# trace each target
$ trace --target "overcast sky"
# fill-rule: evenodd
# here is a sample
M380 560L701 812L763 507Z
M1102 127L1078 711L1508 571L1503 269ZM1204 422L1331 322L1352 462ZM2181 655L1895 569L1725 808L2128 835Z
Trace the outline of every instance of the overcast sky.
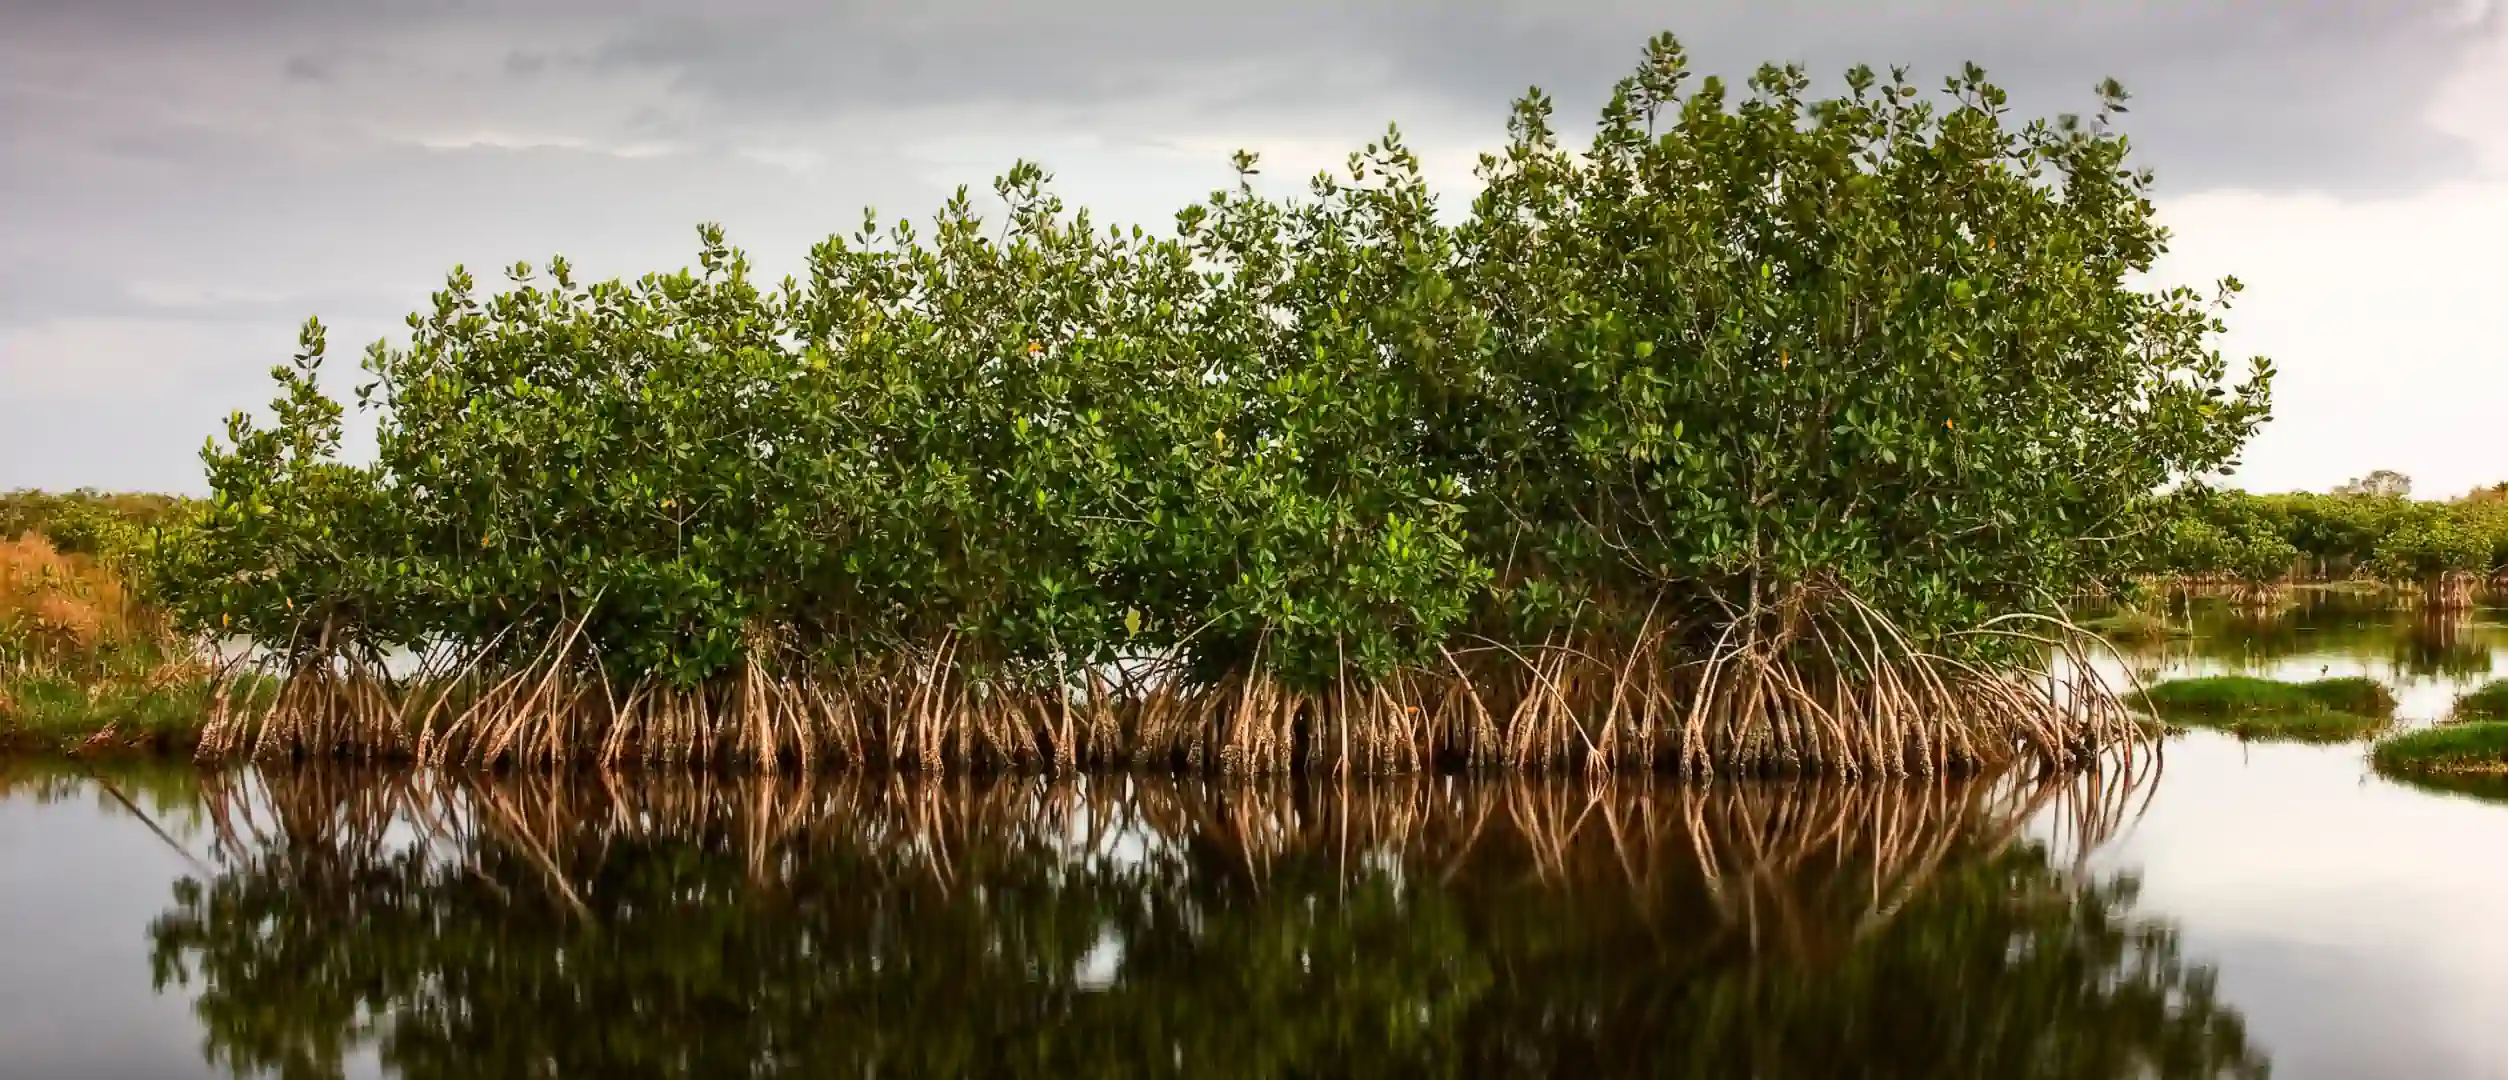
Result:
M273 0L0 0L0 485L202 490L196 452L231 409L260 407L305 315L331 323L335 367L352 374L358 345L397 329L457 261L481 270L561 252L594 275L631 275L689 263L695 223L716 219L772 273L794 270L809 243L857 225L864 207L923 220L957 184L983 185L1016 157L1040 160L1066 197L1108 218L1157 224L1225 180L1230 149L1262 151L1268 175L1307 176L1397 120L1445 189L1464 195L1474 155L1501 140L1507 101L1538 84L1581 122L1654 30L1678 32L1704 69L1740 75L1764 60L1798 60L1829 76L1855 62L1911 64L1929 84L1974 59L2032 115L2090 109L2096 80L2115 75L2136 95L2126 129L2159 177L2162 214L2178 238L2163 275L2191 282L2235 272L2249 284L2224 348L2278 361L2277 418L2249 450L2242 481L2259 489L2323 488L2376 467L2400 468L2435 495L2508 476L2508 0L1867 3L1590 2L1359 4L1205 2L911 3Z

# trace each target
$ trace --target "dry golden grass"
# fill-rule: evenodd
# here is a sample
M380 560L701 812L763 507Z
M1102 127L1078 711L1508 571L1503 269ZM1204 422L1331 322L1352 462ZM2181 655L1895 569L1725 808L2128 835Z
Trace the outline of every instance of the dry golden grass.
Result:
M138 602L116 571L92 556L64 554L41 534L29 534L0 542L0 649L16 653L20 663L55 664L100 650L129 645L159 631L159 621Z
M106 750L189 747L207 714L212 671L172 634L164 616L136 593L110 562L87 554L64 552L39 532L0 540L0 748L89 753Z

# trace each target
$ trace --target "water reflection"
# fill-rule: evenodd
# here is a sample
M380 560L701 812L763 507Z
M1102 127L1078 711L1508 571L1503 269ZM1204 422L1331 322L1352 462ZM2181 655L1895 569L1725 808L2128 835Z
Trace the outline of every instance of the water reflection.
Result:
M2111 780L1827 786L1421 781L1252 787L1106 781L948 782L639 779L631 783L307 772L213 777L203 793L215 871L182 881L149 934L159 984L190 987L216 1065L293 1077L331 1076L368 1048L398 1076L1158 1075L2247 1076L2266 1071L2237 1014L2214 995L2212 973L2181 958L2173 927L2137 914L2134 879L2085 873L2075 857L2103 840L2134 793Z
M2427 775L2400 774L2385 778L2391 782L2422 792L2461 797L2483 802L2508 804L2508 776L2489 774L2433 774Z
M2470 622L2461 616L2442 613L2424 613L2404 627L2396 646L2390 653L2390 660L2398 670L2412 677L2439 677L2461 680L2473 680L2490 674L2493 668L2491 649L2472 629Z

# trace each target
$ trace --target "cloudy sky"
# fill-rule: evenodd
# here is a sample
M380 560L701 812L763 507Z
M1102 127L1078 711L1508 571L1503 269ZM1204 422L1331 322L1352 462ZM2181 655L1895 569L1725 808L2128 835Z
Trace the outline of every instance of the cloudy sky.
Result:
M2178 236L2163 276L2194 282L2234 272L2250 284L2224 348L2278 361L2277 419L2251 448L2242 480L2257 489L2323 488L2378 466L2404 470L2435 495L2508 475L2508 0L1781 2L1530 0L1509 3L1113 2L483 2L435 0L0 0L0 485L200 490L196 452L229 410L260 407L305 315L331 323L335 367L353 372L356 345L393 331L458 262L482 269L561 253L602 277L686 265L696 222L717 220L770 271L794 270L810 242L857 225L865 207L922 220L961 182L978 187L1019 156L1044 162L1064 195L1108 218L1156 223L1225 180L1230 149L1263 152L1268 175L1306 176L1397 120L1445 188L1465 194L1473 155L1499 141L1508 100L1538 84L1581 119L1657 29L1680 33L1703 68L1740 75L1764 60L1800 60L1827 74L1857 62L1910 64L1929 81L1977 60L2032 114L2087 110L2094 82L2113 74L2136 94L2126 128L2160 178L2162 212Z

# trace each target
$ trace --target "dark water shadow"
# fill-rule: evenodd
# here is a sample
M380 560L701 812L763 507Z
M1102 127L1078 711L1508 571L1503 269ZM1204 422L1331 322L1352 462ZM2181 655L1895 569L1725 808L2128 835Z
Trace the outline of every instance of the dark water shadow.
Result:
M2508 775L2490 774L2459 774L2404 772L2379 772L2381 778L2414 790L2496 804L2508 804Z
M504 778L302 772L212 776L203 792L215 871L183 882L149 933L158 982L193 989L208 1055L223 1069L328 1077L366 1047L399 1076L1276 1076L1569 1075L2079 1077L2264 1075L2263 1055L2166 923L2137 915L2134 880L2088 874L2077 861L2128 812L2132 791L2111 781L1669 786L1583 779L1226 785L1125 780L912 783L871 779Z

